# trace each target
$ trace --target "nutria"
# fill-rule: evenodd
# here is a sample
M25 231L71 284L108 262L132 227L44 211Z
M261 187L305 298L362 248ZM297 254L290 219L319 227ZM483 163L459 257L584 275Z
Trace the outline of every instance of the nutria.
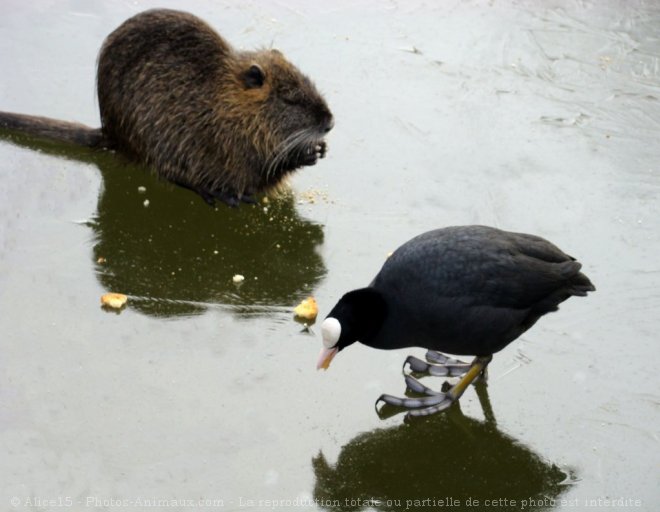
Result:
M102 128L93 129L83 125L17 114L0 113L0 127L88 146L116 149L154 168L161 177L197 192L211 205L217 199L233 206L279 184L287 174L302 166L314 165L327 152L323 136L333 127L333 117L326 103L311 81L289 62L278 50L236 51L204 21L188 13L164 9L144 11L127 20L107 37L101 49L98 61L97 86Z

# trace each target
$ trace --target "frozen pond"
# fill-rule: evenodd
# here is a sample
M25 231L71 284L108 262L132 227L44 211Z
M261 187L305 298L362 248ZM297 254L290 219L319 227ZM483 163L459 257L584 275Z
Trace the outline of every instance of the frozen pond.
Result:
M266 205L211 208L190 192L162 182L114 154L68 148L4 134L0 140L0 355L0 510L143 510L147 500L169 500L167 510L191 509L377 511L626 509L656 511L660 505L660 380L658 376L660 312L660 5L651 1L383 2L225 1L64 2L3 0L0 10L0 109L99 125L95 89L95 60L104 37L129 16L156 5L184 9L203 17L236 47L275 46L314 80L336 116L327 158L293 176L290 195ZM356 344L340 354L326 373L314 370L320 343L317 324L307 333L290 312L303 297L315 295L323 317L345 291L369 284L391 250L418 233L441 226L478 223L541 235L579 259L598 290L587 298L571 300L493 358L488 389L492 414L484 413L472 388L449 413L407 425L400 415L380 420L372 406L382 392L402 394L401 364L410 351L378 351ZM129 294L129 306L118 315L101 310L98 297L109 291ZM231 279L238 272L246 277L239 287Z

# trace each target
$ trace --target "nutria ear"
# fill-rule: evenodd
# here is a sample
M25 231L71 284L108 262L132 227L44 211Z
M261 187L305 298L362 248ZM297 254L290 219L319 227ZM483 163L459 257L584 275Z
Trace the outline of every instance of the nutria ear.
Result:
M243 73L243 78L245 85L249 88L258 88L263 86L265 79L265 75L263 70L260 66L256 64L252 64L248 70Z

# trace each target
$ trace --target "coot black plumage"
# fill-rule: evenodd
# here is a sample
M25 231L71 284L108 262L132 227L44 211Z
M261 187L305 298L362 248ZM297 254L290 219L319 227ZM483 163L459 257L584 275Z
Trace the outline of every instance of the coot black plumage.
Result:
M413 415L429 414L447 408L486 367L493 355L529 329L541 316L558 309L559 304L572 296L584 296L595 288L587 277L580 272L581 264L548 241L537 236L510 232L484 226L458 226L434 230L420 235L405 243L392 254L369 286L346 293L331 311L322 324L323 346L317 368L327 368L335 354L356 341L375 348L392 349L417 346L429 349L427 360L438 365L424 363L414 357L408 360L415 371L421 371L436 375L459 375L466 372L466 376L446 394L435 392L409 378L408 386L429 396L419 399L399 399L385 394L380 398L387 403L414 409ZM478 356L470 366L442 356L438 352Z

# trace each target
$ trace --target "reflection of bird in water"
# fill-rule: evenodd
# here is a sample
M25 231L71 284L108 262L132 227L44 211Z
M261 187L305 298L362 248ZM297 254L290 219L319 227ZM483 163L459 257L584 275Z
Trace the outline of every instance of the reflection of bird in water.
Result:
M131 308L153 316L165 317L195 314L213 306L227 306L242 316L283 306L287 310L300 299L310 294L325 272L323 261L316 248L324 241L322 226L300 217L291 195L257 205L246 205L238 210L225 208L213 210L186 191L170 185L138 167L125 163L115 155L34 140L23 136L11 136L12 142L51 154L88 163L97 167L103 176L103 186L99 195L96 216L88 223L95 235L94 254L97 277L105 289L129 294ZM245 281L237 286L231 279L236 274L245 275Z
M466 375L446 393L431 390L410 376L406 378L408 387L426 396L419 398L399 398L383 394L378 401L410 409L409 415L427 415L446 409L460 397L468 385L484 372L494 353L499 351L536 323L541 316L558 309L559 304L572 296L584 296L595 288L586 276L580 272L581 264L549 242L537 236L508 232L484 226L462 226L435 230L419 235L398 248L386 262L370 286L346 293L322 323L323 348L317 367L327 368L336 353L357 340L373 348L392 349L417 346L429 349L426 362L411 357L406 361L414 372L436 375ZM435 351L477 356L471 366L446 357Z
M542 510L552 508L553 503L566 488L567 475L554 465L547 462L516 440L498 430L493 417L484 382L476 384L487 418L484 422L464 416L458 405L445 414L419 418L391 428L379 429L358 435L342 448L335 464L330 466L322 452L312 460L316 481L314 496L320 504L331 503L326 509L344 512L367 510L391 511L480 510L519 511L525 499L525 510Z

